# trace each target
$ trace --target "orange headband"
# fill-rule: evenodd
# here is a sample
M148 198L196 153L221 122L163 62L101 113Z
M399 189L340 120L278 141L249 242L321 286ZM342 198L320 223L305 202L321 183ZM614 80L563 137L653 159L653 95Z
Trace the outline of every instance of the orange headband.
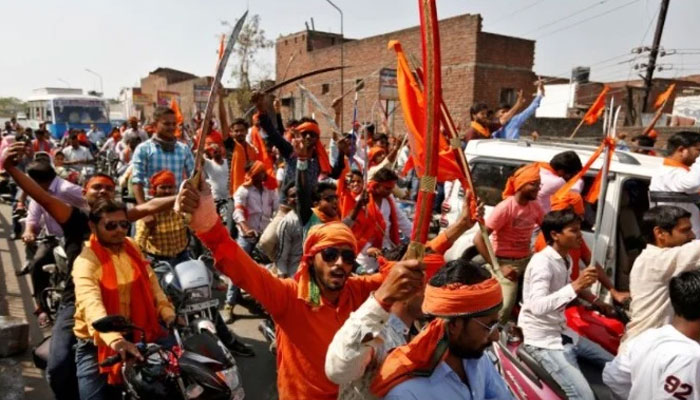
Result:
M306 132L308 131L313 132L318 136L320 136L320 129L317 124L316 124L312 122L305 122L295 127L295 129L299 132Z
M164 185L175 185L176 181L174 173L169 170L162 170L154 174L150 179L150 188L149 192L152 196L155 195L155 190L157 186Z
M503 298L500 285L495 278L491 278L474 285L452 284L441 287L437 287L428 285L425 290L425 296L422 307L424 313L439 317L449 317L470 315L494 309L502 304Z
M583 216L585 209L583 199L579 193L571 191L569 191L564 194L560 196L555 194L551 196L551 211L556 211L565 210L572 207L574 212L579 216Z
M504 199L515 194L520 188L529 183L535 182L540 180L540 176L539 172L540 168L536 163L524 166L517 170L515 172L507 181L506 186L502 194Z
M97 183L99 183L105 186L110 186L114 187L115 185L114 181L111 179L105 176L98 175L89 179L85 184L85 189L89 188L92 184Z
M254 161L249 170L245 174L245 179L242 186L249 186L253 184L253 177L262 172L266 172L265 166L262 162L258 161Z

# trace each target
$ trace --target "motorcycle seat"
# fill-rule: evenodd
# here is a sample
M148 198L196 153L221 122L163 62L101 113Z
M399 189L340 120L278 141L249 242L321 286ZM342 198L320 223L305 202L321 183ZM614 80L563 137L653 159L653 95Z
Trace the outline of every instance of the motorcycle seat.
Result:
M567 397L564 391L554 379L527 350L524 345L520 345L517 350L517 356L537 377L543 381L558 395L563 399L566 399Z

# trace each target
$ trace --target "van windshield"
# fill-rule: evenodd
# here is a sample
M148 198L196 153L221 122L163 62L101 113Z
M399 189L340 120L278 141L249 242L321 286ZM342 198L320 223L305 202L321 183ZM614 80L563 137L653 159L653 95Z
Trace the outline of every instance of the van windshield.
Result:
M71 99L69 100L55 100L54 105L54 109L56 113L55 120L58 124L66 123L73 124L108 123L108 121L106 109L103 102L96 100L84 100L80 99L76 100Z

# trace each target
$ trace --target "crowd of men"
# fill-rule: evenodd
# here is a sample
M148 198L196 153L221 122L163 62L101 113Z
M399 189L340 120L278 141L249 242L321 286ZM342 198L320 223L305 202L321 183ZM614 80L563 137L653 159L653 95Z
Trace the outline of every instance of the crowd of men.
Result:
M145 127L135 118L106 135L94 127L89 132L69 131L59 143L50 140L45 125L33 132L10 121L0 147L2 167L20 189L14 209L29 208L23 232L15 231L30 248L40 236L62 237L71 274L53 322L39 304L36 313L42 326L54 323L47 377L57 399L106 399L118 397L119 369L99 367L99 362L113 354L140 356L133 335L96 332L91 323L108 314L122 314L144 328L147 342L167 339L165 327L179 322L148 263L163 260L175 265L208 248L217 270L229 279L223 317L217 314L217 333L237 357L255 355L224 325L235 318L233 310L244 291L263 307L276 329L278 392L282 399L511 399L513 395L485 351L505 328L522 337L523 346L571 399L595 399L593 391L579 368L577 358L586 358L604 370L603 379L618 398L698 398L694 386L700 382L700 261L700 214L693 200L700 188L700 133L681 132L668 139L668 156L649 187L653 205L641 221L648 244L632 266L629 292L617 291L601 265L595 265L580 232L584 209L582 163L575 151L565 151L547 161L523 165L508 180L501 200L484 220L490 239L476 233L473 243L484 262L462 259L446 262L443 254L483 216L483 206L468 189L459 219L426 243L422 260L404 260L413 223L400 204L415 197L415 173L399 174L411 151L385 127L381 134L370 124L354 126L352 132L333 132L328 151L317 122L309 117L283 122L281 104L260 94L252 98L258 111L252 120L229 119L221 102L218 122L212 122L207 137L199 137L203 122L197 117L192 132L179 123L174 110L159 106ZM617 358L590 339L569 330L563 309L578 298L614 318L612 303L623 304L631 298L630 321ZM525 110L521 94L513 107L505 105L492 112L482 103L471 106L472 121L462 140L497 138L518 139L521 124L534 113L544 93L541 83L536 98ZM17 274L31 273L35 297L49 284L43 268L54 244L43 241L30 252L30 261ZM108 153L119 158L119 177L99 173L83 177L81 167ZM204 179L198 187L187 180L197 168L193 151L199 140L205 140ZM611 294L607 303L588 289L597 281ZM118 198L133 198L134 205L127 207Z

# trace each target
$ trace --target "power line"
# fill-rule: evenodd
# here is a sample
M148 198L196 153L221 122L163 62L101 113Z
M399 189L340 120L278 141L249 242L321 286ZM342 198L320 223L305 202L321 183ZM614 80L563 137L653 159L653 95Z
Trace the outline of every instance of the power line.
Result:
M539 26L519 36L525 36L529 34L537 31L543 28L551 27L551 25L559 23L579 14L593 8L597 7L606 3L611 0L601 0L599 2L581 9L574 12L563 17L550 22Z
M640 0L631 0L631 1L602 13L598 14L582 20L573 24L554 30L537 37L538 40L544 37L549 36L553 34L561 31L570 29L588 21L611 13L628 6L639 1Z
M496 24L500 22L510 18L520 13L521 12L531 8L536 5L546 0L536 0L536 1L513 12L496 19L495 21L491 22L491 24Z

